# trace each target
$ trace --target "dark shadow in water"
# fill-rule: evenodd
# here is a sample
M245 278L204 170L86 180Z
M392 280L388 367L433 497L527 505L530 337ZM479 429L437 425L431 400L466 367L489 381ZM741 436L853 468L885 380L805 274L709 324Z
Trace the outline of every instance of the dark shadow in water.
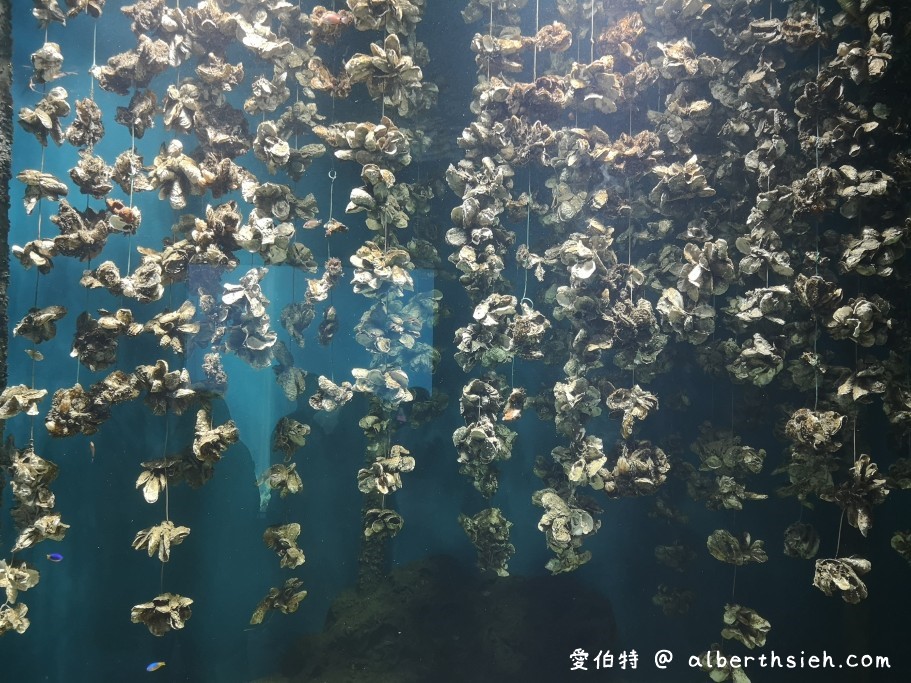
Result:
M302 638L284 657L283 667L287 680L329 683L419 683L429 681L437 683L500 683L563 680L570 667L569 653L594 638L607 649L614 643L616 630L609 601L571 576L485 578L447 556L435 556L395 569L381 585L367 592L346 591L332 604L323 632ZM617 680L603 669L599 680Z

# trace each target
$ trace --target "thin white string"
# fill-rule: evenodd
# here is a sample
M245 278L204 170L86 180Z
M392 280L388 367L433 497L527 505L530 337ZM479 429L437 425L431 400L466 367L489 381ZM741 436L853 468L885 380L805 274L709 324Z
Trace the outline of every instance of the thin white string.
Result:
M170 424L169 413L166 406L165 413L165 435L163 448L163 452L165 463L164 471L165 477L165 521L169 523L169 491L170 487L168 467L169 467L167 451L169 435L169 428ZM160 587L159 594L164 592L163 584L164 580L165 563L162 561L160 572Z
M337 177L337 173L334 168L327 173L330 180L329 205L328 222L329 224L333 220L334 202L334 185ZM331 258L331 239L326 239L327 247L327 258Z
M526 225L525 244L530 253L530 232L531 210L532 199L531 182L531 169L529 166L528 185L528 196L526 216ZM523 302L527 299L528 281L528 269L527 266L524 270L524 280L523 291L521 301Z
M39 197L38 204L37 237L40 241L42 237L43 203L43 197ZM40 170L43 174L45 170L46 148L44 145L42 148L40 163Z
M90 91L89 98L94 101L94 91L95 79L94 75L97 64L97 22L96 20L93 30L93 47L92 66L90 70Z
M533 81L537 81L537 69L538 47L537 40L534 45L533 62ZM536 0L535 29L536 38L540 28L540 20L539 16L540 12L540 0Z
M595 27L594 19L596 10L596 4L595 0L593 0L592 3L591 15L590 40L590 62L594 63L594 53L595 39L594 35Z
M814 311L814 334L813 347L814 369L814 411L818 410L819 394L819 372L818 349L819 323L818 316ZM814 275L819 276L819 218L817 214L814 223L815 252L814 265ZM816 115L815 160L817 175L820 167L819 121L819 111L817 106ZM817 67L816 82L818 88L820 79L821 63L821 46L817 41ZM815 22L818 30L819 26L819 1L816 5Z
M836 546L835 557L837 559L839 555L840 550L840 546L842 535L842 531L844 516L844 508L842 508L838 529L837 544Z
M626 178L629 210L628 219L628 228L627 232L628 238L628 269L627 282L629 291L630 305L634 306L634 295L632 277L631 254L633 234L632 229L632 195L630 179Z
M492 40L493 36L493 1L491 0L489 7L489 36ZM490 68L491 60L488 55L487 62L487 77L488 85L490 80Z
M131 212L131 218L134 205L134 192L135 176L138 171L134 166L135 156L135 120L131 125L131 148L130 171L130 181L129 204ZM130 230L128 234L128 250L126 271L125 275L129 275L131 268L132 244L132 239L134 230Z
M525 245L530 254L530 232L531 210L532 199L531 186L531 168L529 165L528 186L528 197L526 211L526 226ZM532 303L527 297L528 283L528 267L524 267L524 280L522 296L519 302L524 304L525 302ZM515 374L516 358L514 353L511 360L511 372L510 385L515 388Z
M39 196L37 207L38 212L37 223L37 238L40 242L41 238L43 212L43 197ZM38 304L40 277L40 270L36 269L36 274L33 301L33 307L37 308ZM34 389L35 385L37 360L33 357L31 359L31 388ZM33 414L30 418L30 444L34 445L35 417ZM40 172L43 174L45 170L46 146L42 146L40 165ZM47 85L43 83L42 87L42 91L46 96ZM47 27L45 33L45 44L47 41Z

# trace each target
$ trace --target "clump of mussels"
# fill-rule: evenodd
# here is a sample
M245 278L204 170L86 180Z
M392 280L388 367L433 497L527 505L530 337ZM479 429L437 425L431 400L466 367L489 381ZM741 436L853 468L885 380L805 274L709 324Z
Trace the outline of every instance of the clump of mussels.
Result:
M777 431L787 445L777 493L806 505L836 504L863 538L873 533L873 510L910 485L909 466L879 453L852 455L844 441L883 414L899 440L911 433L906 278L900 265L911 240L905 189L911 182L905 98L884 85L901 57L896 39L911 26L907 14L872 3L839 0L842 11L827 21L807 0L791 2L775 16L751 0L623 2L556 0L557 22L531 28L524 0L469 0L462 17L483 26L470 42L479 74L469 107L472 119L457 138L463 156L443 174L457 201L444 236L450 265L471 304L453 339L455 361L468 376L458 404L464 423L452 435L458 467L485 500L493 497L520 433L523 408L553 421L560 444L534 459L542 486L533 496L553 573L572 571L589 562L603 507L622 497L656 496L656 515L680 524L667 481L679 475L689 496L714 511L773 504L747 480L761 473L767 451L742 440L736 424L705 423L689 448L657 436L658 410L708 411L683 391L663 391L669 371L702 372L713 387L727 378L746 406L768 391L788 398ZM415 293L415 268L441 262L426 221L436 184L409 180L409 167L429 145L428 133L405 120L434 106L438 89L423 79L429 51L415 36L426 4L421 0L348 0L346 9L303 9L288 2L201 3L187 8L140 0L124 8L137 43L91 71L101 88L125 98L114 119L129 131L133 144L111 161L95 154L105 116L91 97L75 101L75 120L66 88L54 85L18 114L19 124L43 146L69 144L81 151L68 177L97 209L70 205L68 183L38 167L19 171L27 214L58 201L54 237L38 236L11 251L20 264L45 275L66 256L89 262L79 282L121 298L121 309L78 312L71 355L93 372L118 364L118 347L144 332L156 335L165 358L54 392L43 423L52 437L97 433L116 404L141 397L157 416L197 409L192 446L142 462L136 486L151 505L174 483L204 484L239 435L233 422L214 425L209 393L193 384L184 360L193 346L205 350L205 386L224 391L228 381L220 358L229 351L256 370L270 367L289 401L306 396L306 375L271 323L276 314L289 338L303 348L314 320L318 342L330 345L347 315L330 300L349 264L352 290L366 299L353 335L368 355L347 381L321 371L307 403L315 411L334 412L365 393L365 461L352 482L364 494L362 580L382 573L382 550L405 524L388 499L420 461L396 437L397 430L443 412L446 397L419 395L408 373L434 371L441 354L420 338L441 309L441 293ZM0 461L14 485L18 550L66 533L49 488L57 466L9 443ZM271 448L282 457L258 475L263 505L304 490L295 456L311 429L291 413L275 423ZM100 261L109 236L137 233L143 222L133 194L152 191L177 217L160 250L139 246L139 265ZM508 575L510 521L494 506L459 518L484 570ZM294 184L324 155L355 166L359 184L346 190L345 223ZM816 559L813 585L852 604L866 598L870 560L837 556ZM12 560L0 564L8 601L0 612L0 633L29 627L18 593L38 584L37 570ZM714 529L706 542L712 558L737 566L768 561L763 542L740 530ZM156 636L185 626L192 599L165 592L131 611ZM724 606L722 637L762 648L771 624L752 609L732 602ZM13 333L36 344L52 339L67 310L44 300L22 313ZM133 545L164 562L191 531L167 519L138 533ZM319 265L304 237L315 227L363 234L362 244ZM298 522L267 528L262 540L288 570L303 564ZM302 297L277 312L263 290L270 269L285 267L306 280ZM105 2L36 0L33 14L43 28L84 12L98 20ZM47 389L21 384L3 389L1 419L37 415ZM260 624L268 610L294 612L307 593L293 576L258 603L250 622ZM32 55L32 85L52 84L65 75L60 44L46 41ZM800 520L784 531L785 554L808 561L820 553L820 531ZM365 121L329 121L324 103L366 92L377 110ZM654 599L668 615L687 610L693 593L662 583ZM706 551L675 544L656 548L658 560L675 570ZM134 144L158 126L167 135L148 167ZM352 31L366 33L370 44L341 61L334 47ZM514 385L515 366L548 377L538 390ZM747 680L743 671L705 663L713 680ZM789 70L785 64L819 50L818 69ZM169 308L145 316L141 310L169 292ZM251 154L270 174L261 180L243 165ZM892 547L909 557L907 532L895 532ZM246 60L233 65L226 46L238 42ZM233 274L243 257L254 265Z

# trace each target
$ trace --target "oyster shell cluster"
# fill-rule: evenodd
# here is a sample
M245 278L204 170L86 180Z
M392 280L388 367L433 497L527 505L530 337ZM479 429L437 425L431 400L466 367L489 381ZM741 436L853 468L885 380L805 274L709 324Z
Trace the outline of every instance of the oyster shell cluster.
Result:
M131 145L110 159L102 143L108 121L91 92L71 105L61 44L44 39L31 56L33 96L17 115L30 144L53 151L68 144L77 162L62 179L41 168L17 169L28 224L11 254L40 278L63 268L87 290L86 308L71 315L42 296L17 314L14 335L37 346L73 324L72 356L91 373L115 368L103 379L48 389L17 381L0 394L0 420L39 416L47 393L53 394L43 422L50 437L96 434L118 404L139 398L158 417L196 411L192 439L182 450L147 456L135 485L148 504L161 504L173 484L203 485L240 436L233 420L214 425L212 401L229 387L223 357L230 352L255 371L271 368L284 397L302 411L330 412L363 405L364 461L350 482L363 494L363 547L382 548L404 528L391 498L424 456L396 434L444 414L447 396L412 386L444 361L429 339L440 314L454 316L453 361L465 374L453 444L458 469L486 502L494 496L531 413L552 423L558 444L532 456L541 487L532 496L554 575L588 563L604 506L626 497L654 497L657 517L682 523L667 482L678 475L689 498L716 512L773 504L758 482L769 443L748 443L736 421L760 420L787 445L775 492L805 506L836 505L862 539L874 533L874 511L911 485L911 466L888 456L880 443L847 449L848 434L885 420L899 440L911 433L906 256L911 237L907 189L911 181L906 96L886 89L909 19L879 3L838 0L843 10L829 20L805 0L762 9L752 0L556 1L548 24L532 23L527 0L469 0L461 15L479 28L466 46L477 72L455 158L442 170L431 152L447 141L421 119L438 103L438 86L424 79L432 52L417 38L426 0L347 0L346 7L305 9L285 0L184 3L141 0L120 9L129 19L136 44L90 70L99 87L123 99L112 119L130 134ZM49 488L57 466L10 444L0 462L14 485L18 550L66 533ZM263 507L305 490L297 456L312 434L296 409L275 421L270 445L280 460L257 473ZM703 550L667 542L655 549L658 561L675 571L706 555L736 567L767 562L765 543L740 530L714 529ZM459 519L484 571L507 576L512 522L488 505ZM852 603L865 599L869 559L816 558L813 586ZM133 608L131 617L157 635L185 627L193 600L161 589L161 595ZM0 583L9 598L0 611L0 633L28 628L27 610L16 594L38 584L36 570L0 560ZM349 327L363 354L342 372L319 366L315 389L306 387L309 337L328 347ZM753 610L732 602L724 607L722 638L762 648L771 624ZM56 31L82 13L100 20L105 0L34 0L37 25ZM166 513L164 522L138 532L132 546L166 563L177 544L196 541ZM787 556L815 559L831 533L815 520L791 524L783 534ZM289 571L304 564L298 521L266 528L263 541ZM268 610L294 612L308 592L291 576L256 605L250 624L261 624ZM685 613L696 597L689 589L661 583L653 600L667 614ZM439 290L421 291L421 270L447 273L465 294L452 308ZM154 335L159 353L130 370L120 365L139 335ZM713 423L667 439L665 414L680 410L696 426L710 412ZM114 262L108 242L142 237L138 261ZM699 393L708 385L732 400L731 425ZM292 278L290 301L282 309L271 302L281 268ZM330 168L328 193L303 191L303 176ZM202 349L205 383L194 382L186 362ZM706 666L714 680L746 680L742 670ZM345 279L360 313L333 300ZM911 557L907 532L891 530L895 551ZM439 222L435 203L449 187L449 221ZM41 234L41 217L51 205L56 235ZM817 52L819 68L787 68ZM87 200L85 210L70 204L73 187ZM138 207L156 207L156 228ZM542 377L540 387L518 386L529 376ZM671 371L687 380L668 388ZM365 575L381 569L362 560Z

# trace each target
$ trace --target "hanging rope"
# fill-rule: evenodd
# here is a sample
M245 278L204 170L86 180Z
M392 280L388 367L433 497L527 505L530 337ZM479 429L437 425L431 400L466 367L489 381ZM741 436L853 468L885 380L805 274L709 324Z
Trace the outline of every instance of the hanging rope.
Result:
M329 216L329 222L332 221L334 202L334 189L335 181L337 177L337 173L333 167L328 173L330 181ZM330 380L335 381L334 366L334 356L333 352L334 342L334 334L329 343ZM330 308L334 306L334 286L329 288L329 304ZM327 259L331 259L331 238L327 238Z
M89 72L90 76L90 89L89 98L94 101L94 89L95 79L94 75L97 67L97 19L93 29L93 41L92 64Z
M38 212L37 223L37 239L41 241L43 213L43 197L39 196L37 207ZM40 270L36 269L35 283L33 297L33 307L37 309L38 305L40 277L41 275ZM31 359L31 389L35 388L37 360L33 356ZM35 417L33 414L30 418L30 445L34 445ZM44 173L45 169L46 151L46 146L42 146L40 162L40 172ZM42 85L42 94L46 95L47 87L46 83ZM47 26L45 29L45 43L48 42Z
M814 311L814 331L813 346L814 368L814 411L818 410L819 396L819 373L818 350L819 323L818 316ZM818 278L819 272L819 216L816 214L814 222L815 256L814 261L814 273ZM817 175L817 180L820 167L819 122L819 112L817 107L816 113L815 164ZM816 83L819 84L821 69L821 45L817 41L817 62ZM817 31L819 28L819 4L818 0L816 4L815 20Z
M493 1L491 0L489 7L489 37L493 40ZM491 60L488 55L487 62L487 80L489 85L490 77L490 64Z
M536 0L535 9L535 34L536 38L540 28L540 0ZM537 42L535 40L533 56L533 81L537 81L537 69L538 47Z
M530 230L532 198L531 181L531 168L529 168L528 183L528 195L526 215L526 222L525 243L530 253ZM528 301L531 305L532 302L527 298L528 282L528 268L524 268L524 280L522 296L520 302Z
M531 169L529 166L526 215L525 245L530 254L530 233L531 211L532 200L531 181ZM528 268L524 267L524 279L522 295L520 300L520 304L526 304L530 307L533 307L533 302L527 297L528 283ZM511 373L510 386L515 387L515 370L516 360L514 354L511 360Z
M170 523L169 512L169 492L170 488L169 475L169 467L167 451L168 446L170 421L170 414L166 407L165 414L165 432L163 446L163 458L165 462L164 472L165 476L165 485L164 489L165 499L165 521ZM165 563L161 561L160 578L160 584L159 593L164 593L164 575Z
M595 24L594 19L596 11L596 4L595 0L593 0L592 5L591 13L590 38L590 63L594 63L594 58L595 36L594 38Z
M334 201L334 189L335 181L337 177L337 173L333 167L327 174L330 180L329 197L329 208L328 221L330 224L333 219ZM327 238L327 258L331 258L331 239ZM331 295L331 288L330 290L330 297Z
M135 159L135 121L131 123L131 148L130 171L130 179L129 206L132 214L134 206L134 193L135 177L138 170L134 165ZM130 274L131 267L132 245L132 239L134 230L130 230L128 234L128 251L127 258L126 275Z
M839 523L835 556L836 560L838 558L840 550L840 546L841 542L844 517L844 508L842 510Z

